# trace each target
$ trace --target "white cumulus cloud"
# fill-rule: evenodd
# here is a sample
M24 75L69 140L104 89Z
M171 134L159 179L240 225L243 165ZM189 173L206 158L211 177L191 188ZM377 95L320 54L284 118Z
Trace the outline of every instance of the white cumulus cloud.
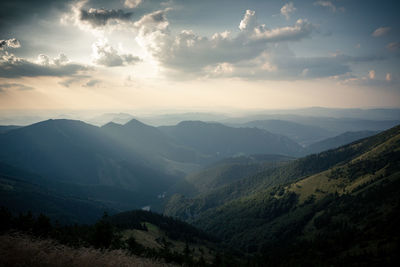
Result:
M96 64L111 67L129 65L135 64L140 61L140 58L131 54L121 54L114 48L110 45L106 39L100 39L92 45L92 54L93 62Z
M296 9L293 4L294 3L290 2L286 4L280 9L281 14L288 20L290 17L290 15L296 11Z
M141 4L142 0L125 0L124 5L125 6L129 8L134 8Z

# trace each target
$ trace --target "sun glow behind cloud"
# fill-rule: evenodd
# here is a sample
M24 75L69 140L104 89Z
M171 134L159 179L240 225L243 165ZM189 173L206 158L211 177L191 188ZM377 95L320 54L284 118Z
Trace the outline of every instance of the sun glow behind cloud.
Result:
M280 108L314 106L349 107L360 106L399 106L398 50L395 45L398 40L393 38L397 25L390 25L384 21L371 28L362 38L370 38L370 43L381 46L380 53L371 53L368 44L360 40L346 48L343 41L336 43L336 52L326 48L326 53L313 53L311 48L305 57L296 49L303 44L324 48L315 41L329 39L335 32L325 35L323 27L330 27L321 23L321 17L331 16L335 22L352 11L351 7L340 7L333 1L289 2L283 5L278 1L270 5L280 17L268 16L259 8L236 11L235 20L228 16L214 19L217 26L219 19L230 22L231 27L205 27L203 31L195 31L203 25L195 25L194 18L187 18L181 27L176 19L195 8L190 3L178 1L166 4L143 1L126 1L122 3L84 0L67 2L59 11L48 18L56 19L53 26L61 31L47 34L49 52L43 44L39 49L33 49L38 37L34 35L19 35L17 26L11 37L0 40L0 104L2 109L25 108L68 108L72 109L97 108L165 108L172 107L212 109L218 107L249 108ZM47 23L29 25L34 29ZM71 37L67 44L63 33ZM308 9L315 9L315 14L307 13ZM205 6L213 6L207 2Z

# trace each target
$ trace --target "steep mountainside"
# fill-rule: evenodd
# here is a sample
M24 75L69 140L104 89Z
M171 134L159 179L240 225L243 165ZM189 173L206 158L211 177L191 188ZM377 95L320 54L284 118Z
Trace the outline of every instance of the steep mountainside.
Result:
M251 155L249 156L241 156L228 158L220 161L200 171L190 174L185 177L185 181L189 183L195 187L197 193L204 193L221 187L247 177L252 176L260 172L283 165L295 158L278 155Z
M299 155L302 151L302 147L290 139L284 136L273 134L264 130L253 128L236 128L230 127L217 123L208 123L197 121L184 121L175 126L163 126L158 128L184 146L190 147L204 154L217 158L222 158L240 154L279 154L293 156Z
M189 200L178 197L173 198L166 208L166 214L180 217L217 236L233 246L260 255L260 261L275 264L291 265L299 260L299 253L303 264L324 265L357 262L383 261L388 264L396 262L395 251L399 241L398 233L400 220L398 212L400 205L400 126L340 148L304 158L277 169L273 172L269 172L249 178L245 186L233 184L204 196ZM278 178L279 182L271 183L271 181ZM232 192L236 197L231 199Z

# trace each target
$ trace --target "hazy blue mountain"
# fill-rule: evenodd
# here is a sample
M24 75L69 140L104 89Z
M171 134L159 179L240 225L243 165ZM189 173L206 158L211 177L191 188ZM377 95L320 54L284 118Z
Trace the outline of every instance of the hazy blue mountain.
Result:
M289 109L275 109L252 111L241 111L235 110L228 114L204 112L185 112L187 113L171 112L168 114L156 115L140 116L139 119L148 124L156 126L169 125L175 125L183 121L194 121L198 120L202 121L211 122L211 121L225 123L243 123L256 120L278 119L283 120L288 120L285 118L298 116L303 117L343 118L349 118L365 120L373 120L377 121L382 120L400 120L400 109L388 109L384 108L380 109L345 109L316 107L309 107L311 108Z
M3 125L5 126L0 125L0 134L3 133L4 133L11 130L17 129L19 128L23 126L9 125Z
M155 199L159 193L164 191L178 180L175 176L165 173L162 167L155 164L128 147L120 145L107 135L99 128L79 121L65 120L49 120L0 134L0 161L38 174L49 179L57 181L82 185L108 186L117 188L121 188L142 194L153 195Z
M232 126L239 127L254 127L266 130L272 133L283 135L288 137L302 145L307 145L314 142L330 137L334 134L330 131L317 126L307 125L302 124L294 122L281 120L257 120L239 124L232 124Z
M101 126L106 124L110 122L112 122L120 124L124 124L128 122L134 118L135 117L130 114L126 113L104 113L104 114L97 116L91 118L86 120L89 123L94 125Z
M371 131L360 131L356 132L346 132L337 136L329 138L326 139L318 142L313 143L305 148L306 152L306 153L310 154L314 153L318 153L326 150L336 148L353 142L357 140L371 136L375 134L377 134L377 132Z
M293 114L260 114L228 119L222 122L226 124L238 124L261 120L279 120L288 121L310 126L321 128L329 132L334 136L349 131L381 131L386 130L400 124L400 119L384 120L377 120L353 118L347 118L323 117L318 114L314 116L301 116L303 115Z
M158 126L175 125L183 121L203 121L207 122L216 121L220 121L229 118L229 116L220 113L198 112L186 112L184 113L174 113L158 115L146 116L140 116L140 120L146 123L151 125Z
M127 124L122 125L111 122L101 127L103 131L117 142L125 147L129 147L136 151L153 158L159 158L167 161L166 165L173 165L178 169L184 170L185 165L189 170L192 164L198 164L202 162L202 158L201 155L192 149L183 146L176 143L176 141L155 127L147 125L135 119L131 119ZM179 163L184 166L179 168ZM173 162L178 162L178 164L173 164Z
M296 114L306 116L328 117L341 118L353 118L367 120L400 120L400 109L392 108L394 109L386 108L365 109L353 108L345 108L341 109L337 108L313 107L309 107L311 108L296 109L295 112L288 110L287 113L292 114Z
M196 150L207 155L217 158L222 158L240 154L278 154L294 156L301 154L302 148L299 144L284 136L275 134L256 128L236 128L230 127L217 123L207 123L199 121L184 121L175 126L165 126L159 127L159 129L181 144Z

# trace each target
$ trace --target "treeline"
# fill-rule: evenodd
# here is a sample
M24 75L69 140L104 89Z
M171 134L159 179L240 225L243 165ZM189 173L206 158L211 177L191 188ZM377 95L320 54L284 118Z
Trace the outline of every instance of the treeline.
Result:
M5 234L11 232L20 232L38 238L45 238L52 239L64 245L74 248L88 248L90 247L102 250L124 250L129 254L155 259L186 266L235 266L239 265L233 258L217 251L214 254L214 258L212 262L207 262L202 255L200 258L195 258L191 247L189 241L194 241L195 238L205 238L212 241L206 234L189 225L168 217L153 213L144 211L135 211L124 214L120 216L108 216L105 212L104 216L93 225L62 225L57 222L51 222L50 218L42 214L35 216L30 212L15 216L7 209L1 206L0 211L0 234ZM186 242L185 248L180 252L173 251L171 248L171 243L164 238L160 238L161 248L159 249L146 247L136 241L133 236L123 240L121 232L124 229L135 229L147 231L145 222L149 222L157 226L166 233L169 238L176 240L182 240ZM127 217L129 220L124 222Z
M368 189L358 194L341 196L331 195L309 207L299 219L276 233L276 239L262 244L257 256L252 259L251 266L265 266L265 262L273 266L397 266L400 261L400 237L399 233L400 227L400 197L399 193L400 181L396 181L372 186Z
M213 242L218 242L218 239L194 227L189 224L170 217L147 211L139 210L135 210L133 211L123 212L115 215L108 218L108 221L120 229L132 229L145 230L143 222L147 222L157 226L163 231L164 231L169 238L186 242L195 242L196 239L205 240Z

